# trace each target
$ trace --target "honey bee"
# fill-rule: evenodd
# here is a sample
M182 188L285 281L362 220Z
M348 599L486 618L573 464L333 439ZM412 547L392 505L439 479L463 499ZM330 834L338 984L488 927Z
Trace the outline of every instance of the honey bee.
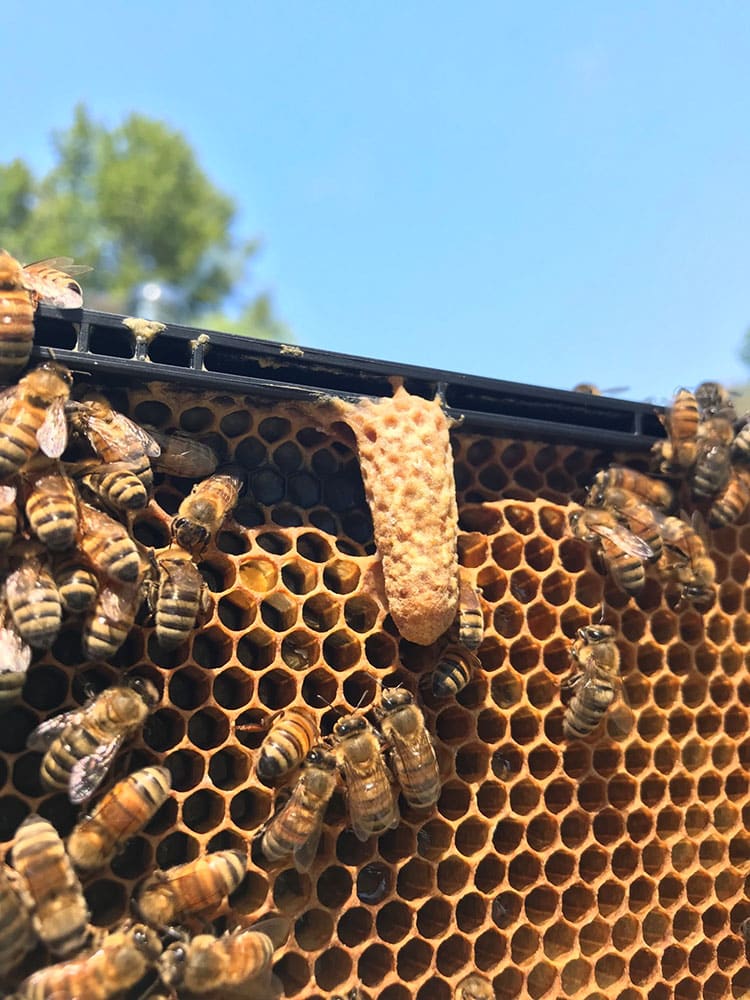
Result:
M25 498L25 510L31 531L49 550L60 551L71 548L75 543L78 530L78 501L75 487L57 462L32 460L24 470Z
M3 865L0 868L0 976L4 975L19 962L28 951L34 946L35 938L30 914L16 886L18 885L17 876L7 866Z
M662 542L659 526L661 515L656 513L650 505L627 490L615 488L608 488L603 495L603 507L611 511L621 520L627 522L627 526L632 533L643 540L652 550L651 560L656 561L660 557L662 549Z
M39 449L50 458L60 458L67 444L67 429L64 407L70 393L72 377L69 371L60 365L48 363L30 371L14 386L9 387L0 396L0 479L6 479L16 474Z
M711 601L715 594L715 583L716 571L713 561L708 554L705 543L701 535L701 520L695 513L691 524L677 517L668 517L663 520L661 527L664 549L662 556L658 564L658 569L663 578L677 580L682 586L682 598L702 603Z
M478 648L482 643L484 632L484 620L478 592L472 585L465 572L462 568L459 574L459 642L468 649L473 650Z
M336 748L337 759L346 779L351 823L356 837L361 841L397 826L400 818L398 806L387 768L384 762L378 737L372 727L362 715L346 715L337 720L333 732Z
M41 969L24 980L15 996L16 1000L101 1000L114 1000L123 996L128 989L136 985L154 966L162 951L161 943L157 934L141 923L107 933L94 951L69 961Z
M699 499L711 497L723 489L729 479L731 448L734 437L733 425L729 421L719 417L701 420L698 430L698 447L697 456L691 479L691 487L694 496Z
M75 549L68 552L54 553L51 562L51 567L53 576L63 607L72 614L82 613L92 606L98 592L98 579L85 562L83 556Z
M455 696L469 683L473 671L481 668L481 662L476 655L463 647L455 644L450 644L444 650L432 674L432 691L434 696L439 698Z
M178 547L171 547L155 557L156 585L149 588L149 602L155 614L157 643L164 649L172 649L188 638L195 626L199 615L206 618L211 614L212 602L207 586L189 553Z
M750 917L743 920L739 925L738 932L746 941L750 941Z
M218 463L217 455L209 445L179 432L165 433L149 427L148 432L159 444L162 453L151 462L157 470L166 474L182 478L204 478L212 475L216 470Z
M20 696L25 682L26 676L31 659L31 649L23 640L15 629L4 623L0 628L0 711L15 702ZM2 949L0 932L0 952Z
M89 799L103 779L122 743L138 729L159 700L159 694L155 686L145 678L131 677L127 683L108 688L88 701L83 707L48 719L33 730L26 744L32 750L46 751L41 763L40 774L43 785L50 789L68 789L69 799L77 805Z
M695 395L702 419L710 419L717 418L731 422L736 419L735 407L729 391L719 383L711 381L706 381L699 384L695 391Z
M14 561L21 563L8 576L5 583L5 598L13 623L21 638L33 648L49 649L57 636L62 619L62 604L44 554L35 550L23 540L14 548Z
M38 815L30 814L16 831L12 851L13 867L20 877L21 894L32 913L33 926L37 935L55 955L65 956L82 947L87 939L89 914L80 883L67 856L62 840L50 822Z
M132 583L122 584L109 581L104 583L96 596L95 601L84 621L82 631L82 645L86 657L91 660L105 659L113 655L122 645L130 632L143 599L142 579L139 575Z
M571 658L580 670L564 684L570 696L563 721L563 733L568 738L584 738L591 734L599 724L615 697L615 686L619 679L620 657L615 641L616 633L613 627L603 624L595 626L589 626L579 629L571 650Z
M27 364L31 353L34 330L34 305L31 296L24 286L23 273L20 263L4 250L0 250L0 329L2 333L0 337L0 381L6 382Z
M216 473L193 487L192 491L180 504L177 515L172 524L172 531L175 541L183 548L191 552L202 551L220 529L226 517L236 506L243 483L242 476L232 473Z
M484 977L475 972L463 978L457 985L454 995L454 1000L495 1000L495 992L491 983Z
M570 513L569 520L574 536L588 543L596 546L604 564L620 587L629 594L638 594L645 584L645 573L642 561L651 559L654 553L650 546L618 521L611 511L591 508L580 508Z
M150 459L160 456L160 448L157 442L137 424L110 407L106 400L97 397L78 402L71 402L67 408L71 426L77 433L85 437L101 462L93 464L82 462L79 468L90 471L84 477L84 483L116 509L135 510L145 507L153 488L153 476Z
M307 872L312 865L320 838L325 810L337 784L337 763L335 755L331 754L321 744L308 751L302 763L300 776L289 799L280 811L271 818L261 834L260 843L262 852L268 861L274 862L292 854L295 867L299 872Z
M7 549L15 538L18 526L18 513L16 504L17 488L12 485L0 485L0 550Z
M190 994L199 996L223 989L234 996L240 988L242 997L255 997L264 1000L270 1000L281 993L271 986L271 961L276 950L284 941L288 932L288 922L281 918L268 918L249 928L237 928L217 938L210 934L198 935L188 942L175 942L166 949L159 962L159 970L164 983L173 987L178 987Z
M147 824L168 796L171 788L171 777L167 767L151 766L136 771L120 781L101 799L89 815L80 820L68 838L67 850L73 864L77 869L87 871L94 870L105 865L126 842L131 837Z
M224 850L211 853L184 864L156 871L142 882L136 893L136 907L142 919L156 927L166 927L191 914L209 914L219 907L224 897L230 894L238 887L246 872L246 854L235 850Z
M670 509L674 503L674 493L666 483L624 466L611 465L607 470L600 470L595 476L589 490L586 502L587 506L601 506L606 489L614 487L627 490L661 510Z
M690 469L694 463L697 455L697 435L699 423L699 410L695 395L684 387L678 391L666 415L659 417L666 429L668 437L667 441L657 441L651 450L660 462L660 471L666 475L674 475Z
M84 554L92 566L111 579L123 583L132 583L137 580L141 571L141 564L136 546L125 527L101 511L82 501L79 506L80 516L80 524L79 543Z
M426 728L422 712L414 703L412 695L405 688L383 689L380 705L376 711L383 734L393 748L392 763L405 798L410 805L419 808L431 807L439 798L441 787L439 768L433 744Z
M83 304L83 294L80 285L72 279L74 275L81 275L94 270L90 265L76 265L70 257L55 257L24 265L22 270L24 286L31 294L35 306L41 301L61 309L81 309Z
M270 732L264 743L256 765L256 774L265 782L272 782L299 765L319 737L317 722L312 713L304 708L292 707L273 717Z
M732 466L729 479L724 489L715 499L709 513L709 525L717 528L726 526L738 520L750 502L750 471L740 466Z

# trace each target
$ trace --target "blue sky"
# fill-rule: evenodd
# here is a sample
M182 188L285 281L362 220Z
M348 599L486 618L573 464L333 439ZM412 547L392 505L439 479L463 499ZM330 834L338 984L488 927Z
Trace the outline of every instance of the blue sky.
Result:
M6 4L5 21L17 36L2 47L5 87L0 162L21 156L41 171L51 166L50 131L69 126L75 102L84 100L95 117L113 127L132 109L165 120L185 134L214 183L232 195L241 207L238 234L265 241L254 287L271 290L279 314L302 345L564 388L584 378L605 387L627 385L632 398L660 398L709 376L737 384L748 378L737 352L750 321L750 59L750 6L718 2L596 3L267 3L122 2L49 4Z

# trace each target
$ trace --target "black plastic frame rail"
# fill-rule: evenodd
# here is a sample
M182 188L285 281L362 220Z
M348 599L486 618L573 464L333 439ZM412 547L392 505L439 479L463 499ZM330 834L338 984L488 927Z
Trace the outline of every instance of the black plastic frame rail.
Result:
M632 451L644 451L665 434L657 415L663 411L649 404L529 385L347 355L170 324L150 342L136 340L130 329L123 325L122 316L88 310L63 311L42 305L37 312L34 354L36 361L53 357L64 364L108 382L170 382L195 390L218 390L252 395L260 401L289 400L312 403L331 394L352 400L392 395L391 378L400 376L409 392L431 399L440 393L448 413L468 432Z

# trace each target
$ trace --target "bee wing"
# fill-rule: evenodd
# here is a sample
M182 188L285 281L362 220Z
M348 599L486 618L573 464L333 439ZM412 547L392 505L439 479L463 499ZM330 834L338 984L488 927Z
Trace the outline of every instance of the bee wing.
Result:
M702 542L707 551L710 547L710 542L707 525L703 516L699 510L694 510L689 523Z
M28 669L31 658L31 649L14 630L2 627L0 631L0 673L23 673Z
M158 457L161 453L161 448L157 441L137 424L123 414L113 411L111 415L107 420L92 415L88 415L88 424L112 449L121 450L124 441L136 442L150 458Z
M39 560L33 559L22 565L8 576L5 586L7 595L11 601L17 603L24 600L36 583L40 565Z
M311 867L315 857L323 828L323 813L321 812L309 834L306 840L293 851L293 859L296 870L301 873L306 873Z
M652 548L642 539L635 535L623 525L609 525L596 523L591 525L592 530L602 537L606 538L623 551L639 559L651 559L654 555Z
M123 414L115 412L113 423L117 424L122 432L135 437L143 448L146 454L151 458L157 458L161 453L161 447L158 442L139 425L127 417Z
M3 416L17 396L17 385L12 385L0 392L0 417Z
M618 678L613 683L616 691L619 695L619 699L610 709L606 718L606 729L609 736L614 740L619 742L627 738L631 733L635 725L635 716L630 706L626 688L622 678Z
M159 463L155 463L156 467L177 475L183 475L188 478L201 478L210 476L215 472L218 464L218 458L210 446L202 442L197 442L179 432L174 432L169 434L150 428L144 428L157 442L162 449Z
M67 424L65 416L64 400L60 398L53 401L48 409L43 423L37 432L37 441L42 452L50 458L60 458L67 445Z
M345 753L342 757L342 766L346 782L350 821L356 837L361 841L366 841L372 835L361 803L367 801L369 789L372 783L362 778Z
M39 751L47 750L56 737L60 735L69 724L79 726L83 720L83 710L75 709L48 719L39 725L29 734L26 743L28 749Z
M70 257L55 257L25 265L22 270L25 288L34 293L43 301L62 309L77 309L83 306L83 296L79 284L72 280L66 282L65 278L87 273L94 269L88 265L75 265Z
M199 571L192 560L184 559L185 560L166 561L160 564L160 568L165 574L173 585L180 586L186 588L199 588L203 581ZM280 711L272 717L275 719L284 712Z
M102 782L123 741L123 735L118 735L109 743L100 745L93 753L80 759L73 767L70 778L69 799L74 804L81 804L90 798Z

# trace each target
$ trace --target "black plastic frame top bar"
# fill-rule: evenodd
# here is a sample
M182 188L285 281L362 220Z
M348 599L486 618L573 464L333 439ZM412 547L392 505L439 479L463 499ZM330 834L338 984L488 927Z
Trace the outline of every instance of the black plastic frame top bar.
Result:
M644 451L665 434L659 418L662 409L648 404L522 384L411 365L405 365L171 324L150 342L137 341L118 315L85 310L66 312L42 305L37 312L34 357L37 361L52 357L76 370L89 372L101 381L175 383L194 390L218 390L256 396L261 400L319 401L332 395L352 400L388 396L392 393L391 378L402 378L409 392L430 399L440 393L447 412L468 432L632 451Z

